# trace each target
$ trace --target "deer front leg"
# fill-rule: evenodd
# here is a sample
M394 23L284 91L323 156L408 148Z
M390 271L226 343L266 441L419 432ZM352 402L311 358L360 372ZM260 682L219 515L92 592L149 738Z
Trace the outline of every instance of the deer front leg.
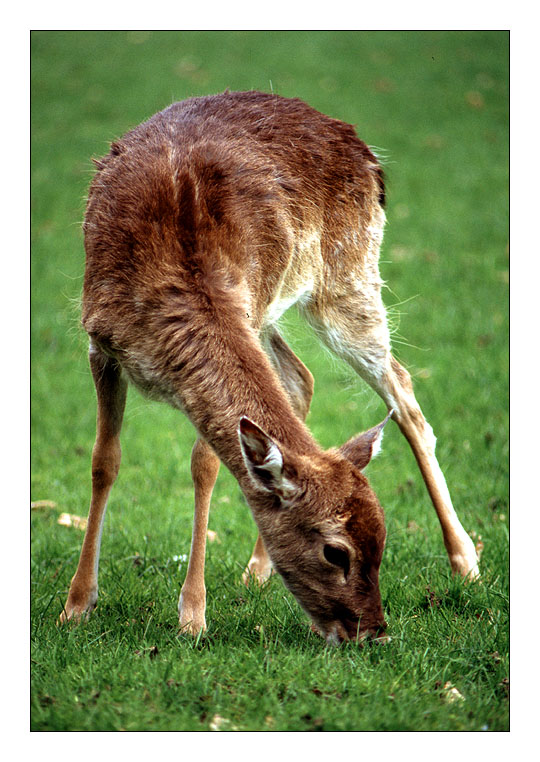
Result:
M89 355L90 365L97 393L97 434L92 456L92 493L88 521L77 570L71 582L67 600L59 619L62 623L73 618L78 620L93 609L97 603L98 591L98 569L101 537L107 502L110 491L119 471L121 452L119 438L126 398L127 384L122 376L120 367L115 361L91 347Z
M206 591L204 577L205 553L210 502L213 489L218 475L220 464L219 458L204 440L198 439L193 447L191 461L191 470L195 497L194 520L190 555L186 577L181 590L178 607L179 613L180 631L194 635L206 629L205 613L206 605Z
M260 535L258 535L251 557L246 568L243 573L242 578L243 582L248 585L251 578L261 585L270 577L273 572L272 563Z

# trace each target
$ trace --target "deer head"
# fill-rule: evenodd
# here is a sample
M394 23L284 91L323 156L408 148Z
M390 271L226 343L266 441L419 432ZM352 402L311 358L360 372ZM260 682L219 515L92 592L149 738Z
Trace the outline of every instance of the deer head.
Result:
M317 630L331 643L381 636L385 627L378 580L386 533L382 508L362 471L380 446L384 425L390 414L381 424L357 436L338 449L320 453L318 457L297 455L276 441L249 419L241 418L239 436L244 460L251 483L246 492L264 542L274 566L291 592L311 618Z

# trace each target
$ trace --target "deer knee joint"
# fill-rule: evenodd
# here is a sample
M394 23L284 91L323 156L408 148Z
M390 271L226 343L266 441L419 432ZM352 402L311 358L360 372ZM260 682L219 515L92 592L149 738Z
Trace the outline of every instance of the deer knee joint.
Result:
M119 471L119 458L114 457L95 457L92 464L92 481L95 487L102 488L112 485L116 479Z

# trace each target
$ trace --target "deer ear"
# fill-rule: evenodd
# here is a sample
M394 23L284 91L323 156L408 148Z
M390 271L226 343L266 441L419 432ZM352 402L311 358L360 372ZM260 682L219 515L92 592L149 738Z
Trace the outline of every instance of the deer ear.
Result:
M243 458L248 471L256 487L260 490L278 495L282 500L290 500L297 490L296 484L291 480L292 472L291 468L286 466L282 451L274 441L261 429L248 418L243 417L240 422L238 431Z
M344 444L339 450L343 456L361 470L365 468L373 457L378 454L381 448L384 427L394 411L392 409L381 423L365 432L361 433Z

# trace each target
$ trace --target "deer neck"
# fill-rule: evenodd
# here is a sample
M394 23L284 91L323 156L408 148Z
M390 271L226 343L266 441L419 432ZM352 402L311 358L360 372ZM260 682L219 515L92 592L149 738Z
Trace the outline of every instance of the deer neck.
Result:
M245 308L245 299L233 293L238 289L225 289L211 295L204 294L204 307L192 312L187 320L180 321L175 339L176 350L171 362L177 401L199 432L241 484L247 476L239 441L238 428L242 416L248 417L276 441L298 454L311 454L321 451L304 423L297 417L275 371L262 347L249 317L250 310Z

